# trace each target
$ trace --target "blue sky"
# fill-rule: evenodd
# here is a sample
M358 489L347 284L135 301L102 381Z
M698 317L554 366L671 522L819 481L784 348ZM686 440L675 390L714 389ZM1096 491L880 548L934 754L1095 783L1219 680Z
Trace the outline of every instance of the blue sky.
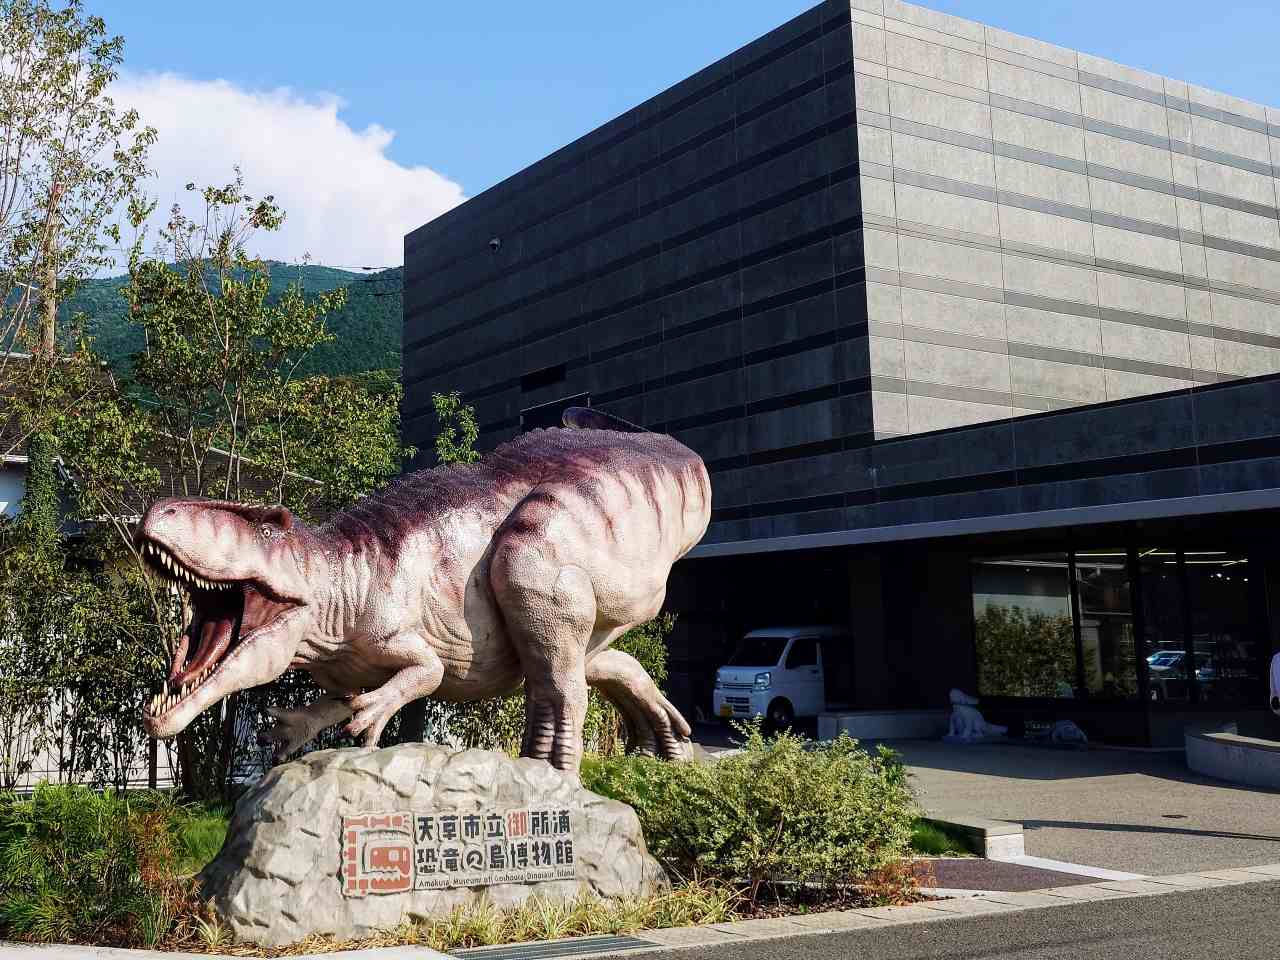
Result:
M191 141L186 129L200 113L206 126L233 122L232 92L271 99L273 111L324 104L309 126L344 125L355 133L352 150L378 153L385 162L349 161L368 187L396 191L399 166L419 173L404 181L409 216L422 217L485 188L813 5L807 0L647 0L641 4L575 0L459 2L380 0L361 4L328 0L229 0L208 4L89 0L88 7L128 40L126 65L133 78L170 73L168 86L137 94L138 106L149 105L163 138ZM1280 4L1188 1L1178 0L935 0L928 6L1260 101L1280 105ZM291 171L332 163L347 152L316 134L316 142L286 164L255 164L253 146L225 137L187 153L168 147L156 163L198 166L223 151L244 165L251 183L262 176L275 191ZM357 243L349 252L327 240L335 230L316 224L302 239L323 261L362 255ZM290 136L291 125L254 112L252 122L279 130L272 153L287 153L309 135ZM385 259L395 256L386 244L373 243L364 256ZM199 92L216 80L226 81L207 104ZM194 174L162 170L162 181L183 182ZM334 193L316 169L312 191ZM314 194L287 197L294 210L316 198ZM161 97L182 103L169 115ZM429 181L422 167L452 185Z

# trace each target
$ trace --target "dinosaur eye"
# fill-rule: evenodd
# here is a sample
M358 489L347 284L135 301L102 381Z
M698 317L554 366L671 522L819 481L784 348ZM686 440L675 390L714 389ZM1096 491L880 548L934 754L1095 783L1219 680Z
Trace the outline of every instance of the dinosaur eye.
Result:
M274 534L274 528L269 523L263 523L260 527L260 534L265 539L270 539Z

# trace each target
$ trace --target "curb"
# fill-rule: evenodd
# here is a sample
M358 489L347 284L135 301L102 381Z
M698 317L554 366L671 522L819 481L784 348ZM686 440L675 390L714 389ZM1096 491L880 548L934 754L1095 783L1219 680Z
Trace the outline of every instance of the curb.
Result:
M586 937L458 950L467 960L572 957L576 960L594 960L623 953L664 952L691 947L730 944L868 929L877 929L967 917L978 917L1096 901L1155 896L1234 885L1280 881L1280 863L1124 880L1102 880L1096 883L1012 893L984 892L973 896L894 907L879 907L776 918L754 919L702 926L643 931L626 937L625 946L619 944L620 937L597 938ZM196 954L65 945L32 945L0 942L0 960L41 960L64 957L91 957L106 960L219 960L226 955ZM448 956L420 946L399 946L303 955L293 960L385 960L407 958L448 960Z
M986 859L1000 861L1010 861L1025 855L1023 826L1019 823L975 817L926 815L923 820L959 836L969 851Z

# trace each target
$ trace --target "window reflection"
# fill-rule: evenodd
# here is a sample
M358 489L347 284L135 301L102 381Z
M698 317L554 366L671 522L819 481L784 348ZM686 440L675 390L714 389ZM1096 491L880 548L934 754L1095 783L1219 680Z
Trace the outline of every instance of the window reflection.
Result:
M1080 616L1080 629L1085 685L1091 697L1134 699L1138 693L1135 635L1126 549L1119 548L1076 552L1076 577Z
M1144 644L1148 668L1148 686L1150 698L1155 701L1187 701L1189 697L1185 634L1185 612L1177 550L1164 547L1146 547L1139 550L1138 555Z
M973 594L979 694L989 696L1032 697L1074 697L1077 673L1067 556L1065 552L978 559L973 564Z
M1250 625L1250 564L1247 556L1229 551L1189 551L1185 555L1187 586L1190 601L1194 678L1201 702L1238 702L1265 697L1261 689L1261 650Z

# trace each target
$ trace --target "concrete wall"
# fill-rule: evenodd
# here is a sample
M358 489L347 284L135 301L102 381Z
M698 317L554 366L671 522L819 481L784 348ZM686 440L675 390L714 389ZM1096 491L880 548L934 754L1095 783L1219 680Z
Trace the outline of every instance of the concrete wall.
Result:
M1280 163L1280 111L895 0L853 0L856 99L869 303L870 361L876 437L901 435L1280 371L1280 237L1276 186Z

